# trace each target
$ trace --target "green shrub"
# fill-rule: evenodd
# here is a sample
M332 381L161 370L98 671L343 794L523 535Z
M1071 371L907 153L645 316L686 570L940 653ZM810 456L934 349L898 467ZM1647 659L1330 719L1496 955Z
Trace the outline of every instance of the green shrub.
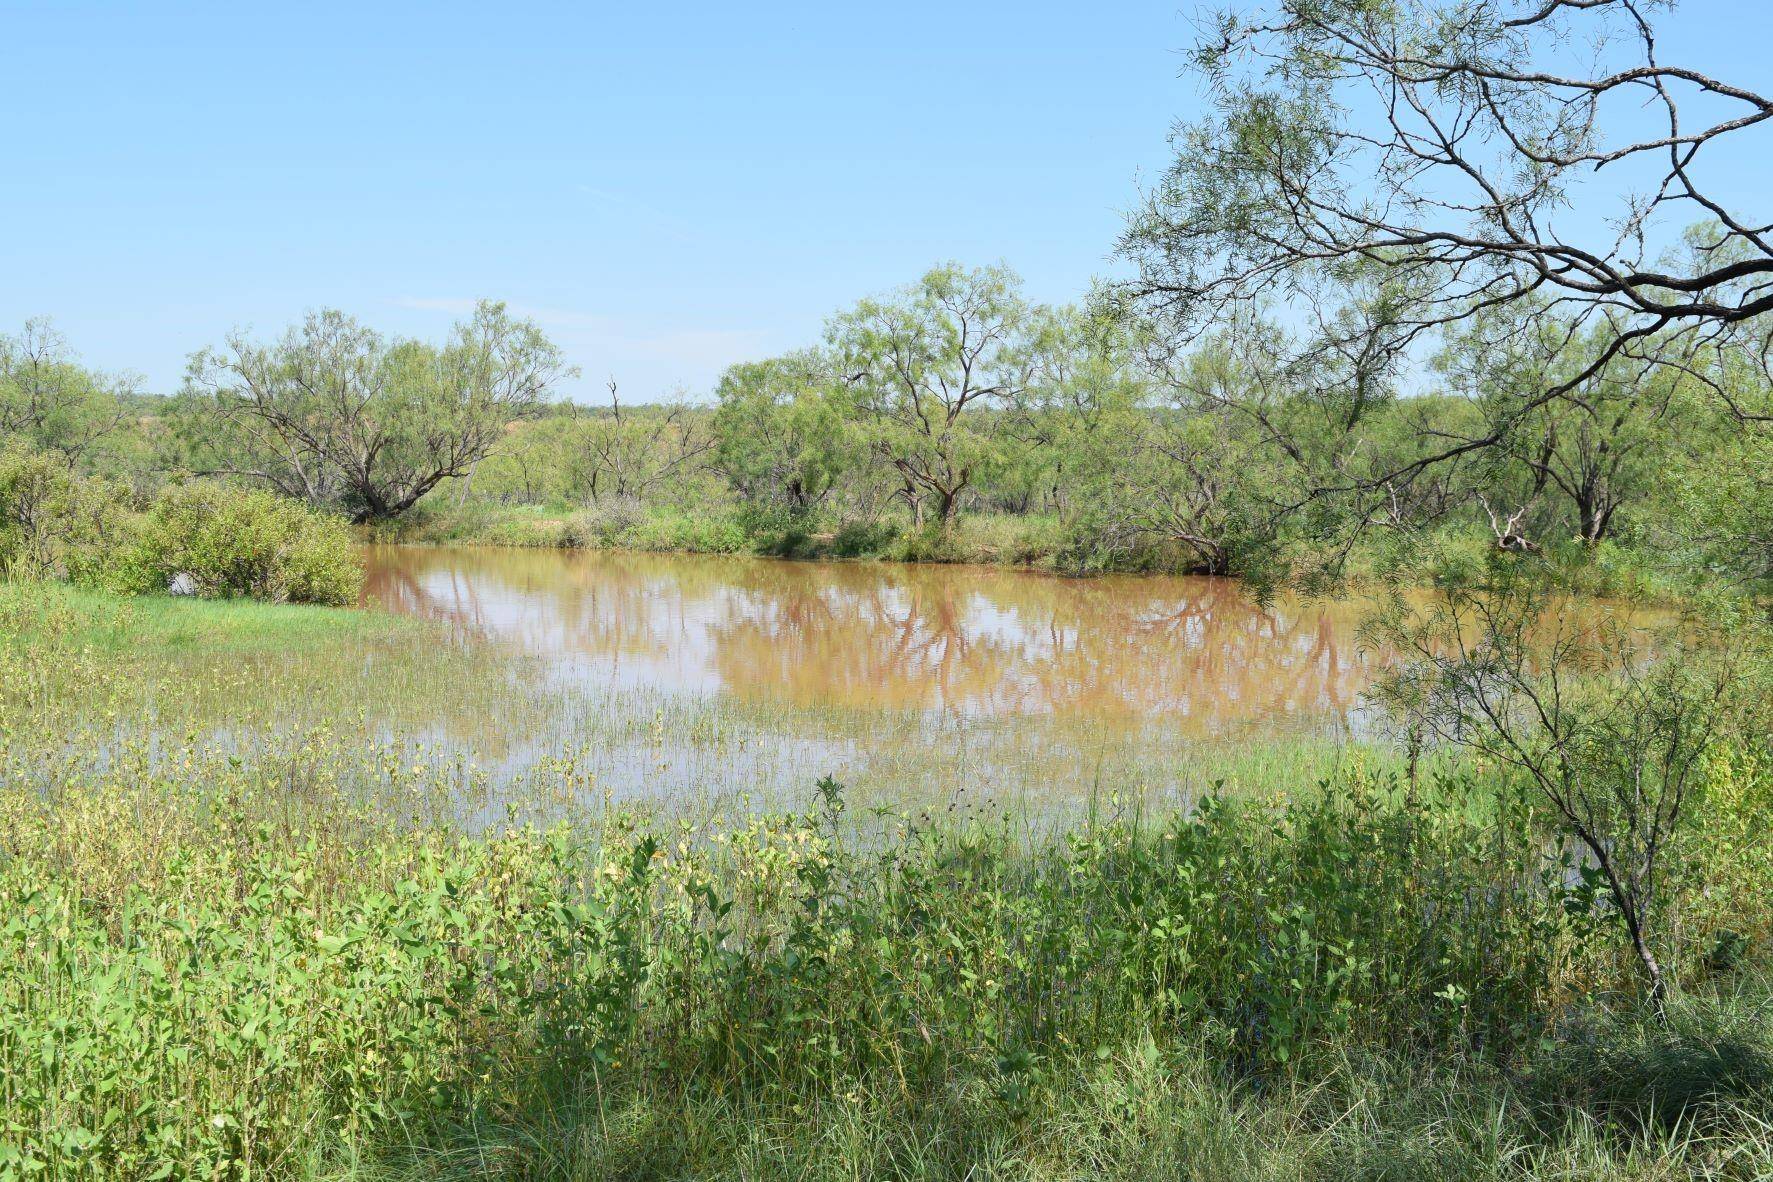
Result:
M356 545L345 523L265 490L245 490L205 481L193 481L164 489L140 522L134 542L116 564L108 580L121 589L139 593L165 592L185 582L193 593L206 598L249 597L268 601L343 605L357 602L364 577Z
M745 552L750 549L750 540L742 522L733 514L725 512L684 512L669 510L655 510L645 514L636 522L616 535L617 547L639 550L729 554Z
M958 528L943 529L939 524L927 524L922 527L909 529L900 534L885 556L896 561L942 563L957 563L966 561L967 557L961 545Z
M577 548L619 548L626 544L623 540L645 517L646 509L637 499L622 497L599 502L570 515L561 531L562 545Z
M807 813L672 823L616 814L474 838L442 819L460 785L448 762L421 767L405 744L367 744L321 727L244 755L192 742L170 763L149 743L123 744L89 769L0 779L0 1167L50 1177L339 1177L320 1153L374 1167L383 1152L462 1162L462 1176L563 1176L543 1152L591 1154L579 1176L778 1176L732 1165L743 1146L684 1148L694 1105L712 1105L705 1137L867 1118L884 1136L955 1139L944 1151L972 1161L994 1142L1007 1162L1085 1150L1054 1177L1088 1177L1090 1160L1143 1161L1135 1177L1162 1177L1207 1137L1211 1177L1236 1177L1258 1097L1326 1163L1359 1162L1358 1177L1449 1177L1498 1156L1487 1135L1552 1144L1572 1107L1662 1127L1696 1113L1767 1115L1765 1041L1745 1023L1591 1039L1555 1054L1531 1051L1569 1026L1554 1021L1571 983L1591 979L1586 900L1496 781L1446 778L1405 790L1354 771L1291 803L1211 799L1185 814L1091 820L1034 841L1012 820L848 815L833 783ZM1468 1105L1442 1080L1372 1073L1360 1063L1466 1064L1487 1079L1531 1053L1551 1120L1542 1136L1486 1089ZM959 1168L906 1176L1041 1177L1007 1166L992 1174ZM862 1154L851 1176L885 1176L879 1155Z
M881 555L894 545L899 533L890 523L878 521L845 523L837 532L832 543L832 555L841 558L871 557Z
M19 579L51 578L82 582L98 582L128 530L127 498L123 490L106 481L78 477L60 457L12 446L0 450L0 577Z
M965 1080L1010 1114L1080 1066L1181 1029L1247 1070L1278 1070L1327 1038L1375 1042L1458 1039L1517 1006L1546 968L1543 893L1465 904L1481 874L1387 855L1460 853L1361 791L1272 824L1257 812L1218 804L1159 833L1106 824L1029 855L999 830L913 828L878 850L854 846L835 825L842 798L832 784L816 812L731 823L697 844L621 824L603 833L514 831L488 840L348 819L347 791L300 808L251 766L205 764L205 786L129 788L121 777L44 796L24 787L0 787L0 827L12 856L0 868L0 896L13 901L0 938L0 1113L26 1164L81 1161L119 1175L269 1170L321 1128L371 1135L596 1073L791 1099L898 1080L915 1096Z
M502 505L482 499L472 499L458 503L431 496L399 516L360 527L362 536L374 543L441 545L489 545L522 548L569 548L585 544L576 540L579 524L572 509L559 505Z
M1066 528L1058 518L1047 516L1035 516L1017 520L1014 528L1004 531L1001 540L993 540L989 553L992 558L1012 565L1050 568L1055 566L1068 538Z
M1764 903L1773 896L1773 844L1766 840L1767 819L1773 815L1773 764L1767 742L1723 744L1707 757L1690 827L1675 850L1680 883L1690 886L1675 897L1675 916L1688 943L1706 949L1697 966L1703 974L1727 972L1749 952L1763 958L1773 946L1773 917Z

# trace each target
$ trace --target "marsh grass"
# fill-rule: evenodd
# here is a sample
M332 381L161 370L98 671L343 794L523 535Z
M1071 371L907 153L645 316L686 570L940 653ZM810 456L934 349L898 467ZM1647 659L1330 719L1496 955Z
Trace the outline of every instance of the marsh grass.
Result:
M1767 1168L1764 1023L1739 1000L1634 1042L1572 1033L1589 980L1614 978L1592 914L1521 815L1482 781L1448 776L1414 790L1354 771L1287 806L1211 797L1187 814L1100 814L1035 844L1009 818L851 812L841 788L828 780L805 811L684 819L603 806L554 824L471 834L455 818L462 779L322 731L242 758L197 742L173 751L124 753L103 770L8 776L1 789L0 1106L6 1137L2 1168L43 1177L908 1177L1336 1177L1658 1176L1733 1159Z
M585 786L592 796L698 812L732 807L781 808L803 803L821 775L844 779L858 808L912 806L937 811L992 807L1062 822L1112 799L1173 808L1214 790L1261 795L1302 792L1347 760L1388 762L1389 755L1308 726L1291 733L1268 728L1208 737L1180 735L1163 720L1041 715L964 715L893 706L806 705L774 699L673 693L592 682L566 675L534 652L427 620L362 610L155 597L122 598L56 585L0 584L0 737L53 730L96 760L129 738L207 736L241 747L320 726L370 745L402 745L419 762L471 766L483 789L462 804L486 823L546 819L519 783L538 768ZM554 806L560 793L536 794Z
M215 601L191 597L147 596L123 598L83 588L12 583L0 586L0 611L5 612L10 643L22 647L41 645L50 638L112 657L138 650L202 649L219 653L272 652L294 657L312 648L345 645L373 638L417 633L423 626L418 622L343 608L265 603L253 600Z
M1773 1170L1763 988L1744 970L1707 967L1719 922L1745 933L1744 965L1764 964L1762 896L1705 902L1677 927L1684 996L1668 1029L1643 1026L1593 894L1507 782L1470 766L1423 767L1414 783L1364 749L1237 746L1199 757L1185 789L1156 793L1129 776L1162 751L1134 735L1085 734L815 710L752 712L677 700L630 705L534 691L521 656L461 647L428 625L363 613L240 614L243 604L109 603L54 589L8 600L0 712L0 1176L46 1178L1572 1178L1761 1177ZM1748 818L1768 791L1762 765L1746 759L1718 771L1733 838L1692 854L1704 882L1761 865ZM553 719L553 710L583 710L575 745L485 758L470 727L424 734L455 711L490 713L488 737ZM873 792L803 778L811 761L847 755ZM376 715L338 709L373 680L407 699ZM627 759L677 791L622 792L613 764ZM740 764L714 793L696 780Z
M990 565L1078 574L1196 570L1197 561L1181 546L1151 543L1105 549L1091 544L1056 515L977 512L964 515L946 532L934 526L918 529L908 520L887 519L846 524L761 520L737 506L682 508L658 504L552 505L501 505L478 500L456 505L422 503L419 509L365 531L374 541L406 544L502 546L528 548L602 549L699 554L752 554L820 561L847 560Z

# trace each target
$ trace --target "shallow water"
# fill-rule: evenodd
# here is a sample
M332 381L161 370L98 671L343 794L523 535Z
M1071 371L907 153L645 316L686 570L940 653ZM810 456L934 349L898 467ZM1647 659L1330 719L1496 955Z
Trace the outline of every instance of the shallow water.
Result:
M1262 607L1235 580L1147 576L1078 579L964 566L813 563L705 556L480 548L373 547L369 551L366 603L446 622L466 641L514 641L575 687L788 708L929 714L974 719L1044 716L1067 720L1156 722L1197 737L1245 732L1255 723L1335 733L1361 726L1361 696L1378 663L1356 643L1357 605L1283 599Z
M339 629L280 646L163 642L96 665L58 690L72 737L43 758L137 750L148 775L173 774L192 758L263 760L292 791L310 783L365 800L429 801L478 827L554 819L618 803L696 814L799 806L826 775L841 780L856 811L1013 810L1036 821L1090 810L1191 802L1207 791L1268 796L1306 790L1347 760L1390 760L1384 750L1358 741L1377 729L1362 694L1383 660L1355 642L1362 606L1286 599L1262 607L1236 581L1161 577L1066 578L980 567L801 563L745 558L513 549L379 547L368 550L365 607L424 618L430 627Z

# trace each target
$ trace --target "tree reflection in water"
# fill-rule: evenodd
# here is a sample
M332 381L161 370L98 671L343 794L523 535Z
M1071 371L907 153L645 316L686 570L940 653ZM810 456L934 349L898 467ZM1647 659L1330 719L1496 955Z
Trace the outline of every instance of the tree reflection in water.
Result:
M366 598L394 611L447 621L464 640L515 639L576 683L805 708L928 712L980 719L1032 715L1163 724L1191 735L1213 735L1283 719L1341 732L1357 720L1360 694L1383 655L1360 651L1355 642L1359 605L1281 599L1263 608L1233 579L1115 576L1081 580L974 567L807 563L699 556L474 548L377 548L371 549Z

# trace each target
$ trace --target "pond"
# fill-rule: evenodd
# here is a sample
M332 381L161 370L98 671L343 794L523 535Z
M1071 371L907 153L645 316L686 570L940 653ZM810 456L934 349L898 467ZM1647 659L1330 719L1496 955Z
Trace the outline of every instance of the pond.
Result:
M1084 580L971 566L821 563L709 556L474 547L430 548L369 547L365 603L446 622L465 640L513 641L590 685L801 706L930 711L968 715L1049 714L1111 718L1159 716L1195 734L1217 734L1279 719L1337 731L1355 723L1374 665L1356 642L1357 606L1285 599L1262 607L1233 579L1114 575Z
M1347 739L1372 727L1362 696L1380 662L1357 642L1360 605L1284 598L1262 606L1235 580L1147 576L1076 579L982 567L794 562L754 558L494 548L370 547L365 604L442 622L464 647L521 651L531 670L512 693L550 703L513 702L510 763L569 748L585 751L623 794L656 795L666 781L674 792L771 795L837 772L890 799L945 800L957 789L1075 799L1100 792L1197 792L1227 776L1250 788L1315 776Z

